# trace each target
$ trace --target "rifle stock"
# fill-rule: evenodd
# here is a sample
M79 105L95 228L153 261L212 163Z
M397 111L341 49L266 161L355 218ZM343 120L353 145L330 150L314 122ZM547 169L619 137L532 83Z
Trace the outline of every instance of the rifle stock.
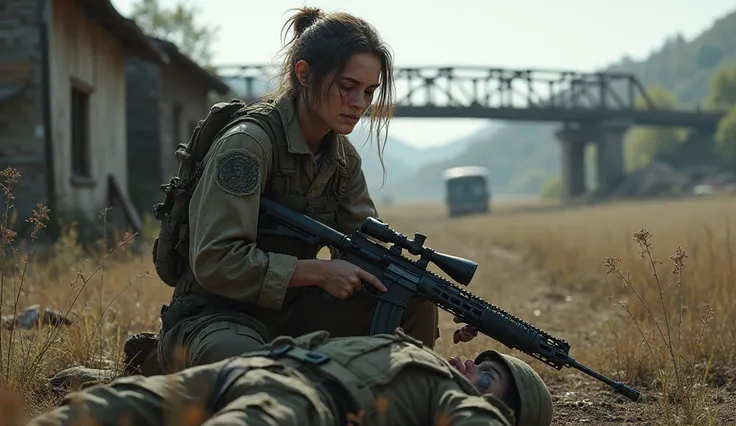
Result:
M512 349L517 349L558 370L567 367L575 368L609 385L617 392L634 401L639 400L640 392L618 381L613 380L576 361L569 353L570 346L565 340L556 338L495 306L426 269L430 261L462 285L469 284L478 265L473 261L437 252L424 246L425 236L417 233L412 240L393 230L386 224L374 218L366 218L360 231L346 235L307 216L292 210L266 197L261 197L260 217L269 216L273 225L269 228L259 228L259 232L267 235L294 238L335 248L341 253L343 258L377 277L387 288L387 292L380 292L371 285L364 284L363 289L378 300L373 315L370 334L391 333L400 325L401 316L411 297L420 297L455 315L459 320L472 326L480 332ZM403 249L421 257L415 261L402 256ZM375 242L367 237L391 244L389 248Z

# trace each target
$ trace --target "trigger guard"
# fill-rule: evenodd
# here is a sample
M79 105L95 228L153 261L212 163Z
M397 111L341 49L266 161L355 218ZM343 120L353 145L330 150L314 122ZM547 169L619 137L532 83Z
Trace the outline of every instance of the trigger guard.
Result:
M378 296L380 292L379 291L378 289L365 280L361 279L362 290L372 296Z

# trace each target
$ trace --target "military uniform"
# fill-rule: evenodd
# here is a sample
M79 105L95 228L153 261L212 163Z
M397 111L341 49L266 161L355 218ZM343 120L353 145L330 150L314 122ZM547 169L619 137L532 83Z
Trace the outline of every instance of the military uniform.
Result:
M322 152L313 156L301 133L292 100L283 99L273 103L265 103L245 121L235 121L215 139L205 159L199 182L189 203L188 242L189 269L176 285L172 302L162 310L162 326L159 347L159 362L164 372L171 372L183 367L216 362L228 357L256 349L276 335L299 335L317 330L326 330L335 337L368 334L375 299L365 292L358 292L343 301L326 297L317 287L286 288L300 259L315 258L321 247L297 241L263 235L258 220L260 194L264 194L346 234L358 230L366 217L378 215L368 192L359 154L347 138L330 133L324 142ZM432 348L438 335L437 307L423 300L411 300L400 324L408 333ZM185 354L177 351L186 347Z
M467 425L512 426L515 418L509 408L491 395L481 396L469 381L445 360L399 329L396 333L364 337L329 338L327 332L315 332L295 339L283 337L264 347L262 351L228 359L209 365L198 366L167 376L134 376L122 378L108 385L101 385L68 395L59 407L32 420L28 425L69 425L85 416L100 426L124 424L147 425L182 424L227 425L271 425L330 426L343 424L356 413L364 425Z

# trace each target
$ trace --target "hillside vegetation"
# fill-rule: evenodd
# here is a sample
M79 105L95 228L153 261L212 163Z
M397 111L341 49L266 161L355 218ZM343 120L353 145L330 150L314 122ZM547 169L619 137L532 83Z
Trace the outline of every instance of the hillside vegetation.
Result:
M391 188L391 194L398 198L436 198L442 195L440 175L444 168L460 165L481 165L489 168L494 192L506 193L538 194L545 182L558 177L560 164L560 147L553 133L560 125L543 123L510 123L497 130L482 130L469 138L467 149L448 160L436 162L423 168L401 184ZM717 21L700 35L689 41L678 35L667 39L663 46L644 60L638 62L625 57L602 71L630 72L636 74L647 89L652 91L660 104L674 104L681 107L704 106L710 91L711 80L717 71L736 66L736 10ZM636 128L627 133L626 148L627 163L632 166L640 166L653 159L646 157L637 161L636 139L647 135L644 129ZM713 156L699 148L700 154L699 162L706 163L713 161Z

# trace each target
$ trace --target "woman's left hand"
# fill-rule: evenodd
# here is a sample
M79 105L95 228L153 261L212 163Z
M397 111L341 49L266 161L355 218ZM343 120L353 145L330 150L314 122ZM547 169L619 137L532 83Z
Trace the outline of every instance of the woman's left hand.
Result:
M453 334L453 342L456 344L460 342L466 343L477 337L478 331L471 325L467 324L462 327L456 330ZM453 322L460 323L459 318L455 317Z

